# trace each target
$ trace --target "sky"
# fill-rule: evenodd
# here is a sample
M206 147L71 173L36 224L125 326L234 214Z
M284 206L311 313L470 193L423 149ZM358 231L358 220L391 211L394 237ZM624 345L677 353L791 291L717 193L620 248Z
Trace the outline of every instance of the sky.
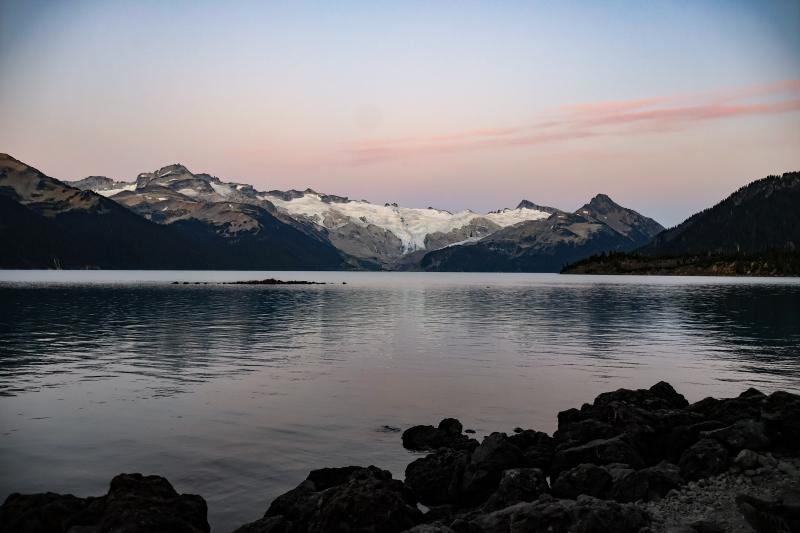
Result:
M102 175L125 180L172 163L265 189L305 189L408 206L485 211L514 206L522 199L574 210L600 192L669 226L714 203L753 179L800 168L800 5L799 1L515 1L214 2L1 0L0 5L0 149L60 180Z

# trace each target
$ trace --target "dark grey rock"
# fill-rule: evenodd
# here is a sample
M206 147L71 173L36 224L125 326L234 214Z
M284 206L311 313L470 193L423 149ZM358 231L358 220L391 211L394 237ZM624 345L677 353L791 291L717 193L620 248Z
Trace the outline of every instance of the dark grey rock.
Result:
M677 489L684 483L677 465L669 463L663 463L656 466L647 468L632 472L615 482L611 492L611 497L618 502L653 501L663 498L670 490Z
M514 445L504 433L492 433L473 451L470 457L470 461L465 470L461 486L464 503L475 504L483 503L497 488L504 470L525 467L525 458L521 450Z
M550 491L544 472L537 468L517 468L504 470L497 489L489 498L481 509L487 512L498 510L522 502L531 502Z
M575 499L579 496L583 494L599 498L603 498L607 497L612 487L612 477L605 468L592 464L581 464L569 470L560 473L553 483L552 488L552 494L559 498Z
M87 531L130 533L169 533L200 533L209 531L206 502L200 496L177 493L169 482L163 477L137 474L120 474L112 480L107 495L95 498L78 498L69 495L64 496L51 493L32 495L11 494L0 508L0 529L3 533L10 532Z
M797 439L800 439L800 395L790 393L782 391L778 391L771 394L763 400L760 414L762 419L775 431L779 433L782 442L790 447L794 444L796 450L796 445Z
M478 442L462 434L462 424L457 420L452 418L448 418L441 421L438 427L435 428L429 425L420 425L411 427L402 434L402 442L404 447L408 449L421 451L426 450L434 450L442 447L471 450L478 446Z
M744 449L757 450L765 449L770 446L771 440L767 435L764 422L751 419L746 419L738 421L727 427L710 431L701 432L701 437L716 439L734 452L738 452Z
M460 496L462 479L469 459L469 453L464 450L457 450L442 448L431 454L415 460L406 467L405 476L405 482L415 493L421 502L426 505L438 505L457 502Z
M266 519L279 517L291 523L290 531L310 533L339 532L387 533L403 531L423 522L423 515L416 505L416 497L401 481L392 479L390 472L371 466L364 468L358 467L330 468L313 471L299 486L273 501L263 519L242 527L240 531L258 531L262 525L267 524L274 528L283 527L280 520L270 521Z
M423 524L424 525L419 525L405 531L404 533L457 533L449 527L441 525L437 525Z
M579 501L569 500L544 500L531 503L522 503L477 518L472 521L476 531L484 533L503 533L514 532L537 533L636 533L650 524L650 518L644 511L635 506L586 497Z
M565 424L556 431L553 436L555 445L557 449L568 448L581 445L597 439L606 439L615 436L619 433L616 429L609 424L601 421L589 418L587 419Z
M552 437L545 433L529 429L525 429L518 432L508 438L509 442L514 445L522 451L525 458L525 465L532 468L538 468L548 471L552 462L555 450L555 441Z
M712 476L721 473L726 470L729 465L730 459L728 451L717 441L712 439L702 439L695 444L683 453L678 464L681 476L688 481L693 481Z
M745 494L741 494L736 497L737 508L757 533L794 533L800 531L800 490L796 488L781 493L776 497L763 498Z
M555 455L551 473L555 474L581 464L590 463L600 465L615 463L623 463L628 464L635 468L641 468L644 464L643 460L638 452L624 438L624 434L608 439L598 439L579 446L559 450Z

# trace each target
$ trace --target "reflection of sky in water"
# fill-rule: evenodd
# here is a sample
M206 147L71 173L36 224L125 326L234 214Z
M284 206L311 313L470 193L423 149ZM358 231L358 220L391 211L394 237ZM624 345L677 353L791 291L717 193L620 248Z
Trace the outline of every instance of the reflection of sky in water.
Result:
M269 499L298 482L310 468L344 463L377 463L400 475L409 457L400 447L398 434L375 432L383 424L404 426L456 415L480 433L523 425L553 431L556 412L592 399L597 393L623 386L646 386L665 378L693 401L707 395L736 395L750 385L765 390L800 390L800 282L746 283L741 280L638 279L534 276L321 273L304 275L314 279L347 280L347 285L272 287L123 283L99 285L61 284L10 284L0 287L0 463L0 493L49 489L99 494L115 472L138 470L167 474L182 490L198 492L209 500L212 522L223 529L262 514ZM165 279L219 279L232 273L158 273Z

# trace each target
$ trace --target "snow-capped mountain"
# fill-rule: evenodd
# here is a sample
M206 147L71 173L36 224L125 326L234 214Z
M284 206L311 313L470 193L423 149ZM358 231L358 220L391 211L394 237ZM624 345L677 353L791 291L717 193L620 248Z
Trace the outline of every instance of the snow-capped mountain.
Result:
M500 230L478 241L456 245L427 253L420 261L420 268L427 270L450 271L549 272L558 271L564 264L584 258L596 253L633 250L647 243L664 228L655 221L632 210L618 205L606 195L600 194L572 214L555 210L547 219L523 222Z
M467 210L455 213L433 208L413 208L401 207L396 204L375 204L362 200L352 200L342 197L320 194L310 189L299 193L292 191L285 193L275 191L259 194L259 198L269 201L279 209L297 220L310 222L326 229L332 243L345 252L360 258L387 264L395 263L404 256L417 252L433 250L459 242L481 238L502 228L524 221L546 218L550 214L540 210L524 208L508 209L482 214Z
M168 224L181 220L200 220L214 225L222 232L228 234L254 230L257 226L246 206L255 206L265 209L281 220L307 232L326 239L345 254L384 268L391 268L408 256L482 238L500 229L522 222L547 218L554 210L523 201L518 207L482 214L467 210L455 213L431 208L407 208L392 204L381 205L340 196L323 194L309 189L302 191L258 191L248 184L226 182L208 174L194 174L182 165L173 164L152 172L139 174L134 182L121 182L97 176L70 183L75 187L92 190L124 205L151 221Z
M663 229L657 222L619 205L602 193L572 213L522 200L517 206L487 213L404 207L387 203L383 205L310 190L257 190L252 185L225 181L208 174L192 172L182 165L174 164L137 175L134 181L120 181L97 175L67 183L46 176L7 155L0 162L0 202L5 202L11 228L26 227L37 237L9 243L20 248L12 265L47 265L56 257L61 265L108 268L155 267L254 269L340 269L556 271L564 264L598 252L631 250L651 241Z
M265 207L243 203L196 201L163 185L170 179L162 175L162 183L127 183L96 176L76 182L83 190L51 177L6 154L0 156L0 268L127 268L132 269L321 270L356 268L361 267L312 231L301 231L270 213ZM86 188L96 187L111 199ZM177 187L187 188L186 184L176 183Z

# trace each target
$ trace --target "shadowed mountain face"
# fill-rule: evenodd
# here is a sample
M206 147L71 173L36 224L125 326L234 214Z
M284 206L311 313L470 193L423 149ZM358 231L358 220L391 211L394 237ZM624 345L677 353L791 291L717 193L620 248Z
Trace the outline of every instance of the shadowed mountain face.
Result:
M778 176L770 176L743 187L715 206L694 215L679 225L663 232L648 245L639 251L644 255L721 254L756 253L771 249L792 252L800 250L800 172L791 172Z
M791 276L800 274L800 173L792 172L755 181L735 192L715 206L694 215L676 227L661 232L648 244L629 254L600 255L579 261L565 268L563 273L594 274L728 275Z
M66 185L3 153L0 157L0 240L4 250L0 263L3 268L36 268L231 269L333 269L342 267L343 257L334 247L278 220L263 207L227 202L221 205L210 203L194 206L169 224L160 225L112 200L88 190L82 190ZM107 181L94 177L93 185L109 185Z
M208 174L194 174L181 164L173 164L152 172L139 174L134 182L118 182L102 177L91 177L73 183L80 188L89 188L122 204L149 220L164 225L186 220L203 221L220 229L221 234L230 235L253 229L259 223L252 216L252 206L265 210L278 219L317 240L334 247L347 257L350 264L356 267L370 266L388 269L412 268L421 252L437 249L458 242L480 238L521 221L543 219L556 210L552 208L542 208L524 200L516 209L503 209L484 214L467 211L454 213L429 207L425 209L401 207L395 204L380 205L336 195L324 194L312 190L258 191L250 185L224 181Z
M99 175L64 184L8 156L3 156L2 191L5 203L17 203L3 214L4 236L10 251L2 261L6 267L123 268L297 269L320 270L348 268L367 269L543 272L558 271L564 264L600 252L630 250L647 242L663 227L600 194L573 214L524 200L516 207L480 214L467 210L455 213L429 207L425 209L376 204L312 191L259 191L246 184L224 181L205 173L194 174L181 164L171 164L153 172L140 173L133 182L117 181Z
M645 244L665 229L659 223L632 210L623 207L615 203L606 194L598 194L590 201L575 212L595 221L607 225L617 232L631 240L637 247Z
M607 196L600 194L574 213L567 213L555 210L548 219L520 223L498 231L476 242L445 248L425 255L420 263L422 269L432 271L494 271L517 272L558 272L565 264L602 252L631 250L647 242L663 228L653 220L618 205Z

